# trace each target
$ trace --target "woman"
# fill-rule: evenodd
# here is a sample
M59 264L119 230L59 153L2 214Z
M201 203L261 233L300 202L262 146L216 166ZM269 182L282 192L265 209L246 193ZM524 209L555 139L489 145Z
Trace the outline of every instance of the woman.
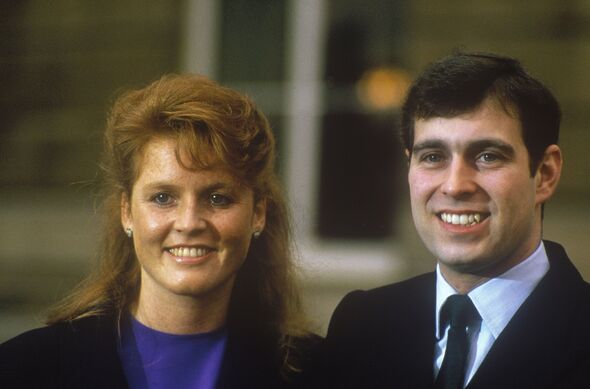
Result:
M127 92L115 102L106 124L103 166L105 175L104 224L100 268L50 313L47 327L31 331L0 345L0 385L56 387L269 388L300 386L308 355L315 340L302 329L299 299L295 285L286 206L274 172L275 142L267 120L249 99L202 77L190 75L168 75L141 90Z

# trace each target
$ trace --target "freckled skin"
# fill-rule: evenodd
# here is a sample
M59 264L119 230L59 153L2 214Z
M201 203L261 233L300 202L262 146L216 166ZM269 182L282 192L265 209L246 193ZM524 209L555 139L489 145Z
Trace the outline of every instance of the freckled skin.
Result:
M410 191L412 212L417 231L428 248L437 258L444 276L457 289L469 289L491 277L502 273L523 260L535 250L541 240L541 204L550 197L557 182L547 182L555 172L558 181L561 164L561 155L556 145L550 146L549 165L554 171L542 164L533 177L530 173L528 153L522 138L520 122L507 113L492 100L488 99L473 112L450 118L436 118L416 121L414 145L410 160L408 179ZM453 226L442 222L439 217L441 211L460 214L479 212L486 218L481 223L473 226Z
M141 266L140 305L147 302L152 310L164 301L169 306L174 306L187 298L212 306L221 301L223 310L229 299L235 278L247 254L253 232L264 228L265 216L265 207L263 202L255 204L252 190L238 183L231 173L218 164L206 169L187 170L178 163L175 153L176 144L171 140L152 140L145 148L139 175L133 186L130 200L124 197L122 203L122 225L133 229L133 238L136 254ZM201 258L190 258L188 262L179 261L166 250L177 245L192 247L206 247L213 250Z

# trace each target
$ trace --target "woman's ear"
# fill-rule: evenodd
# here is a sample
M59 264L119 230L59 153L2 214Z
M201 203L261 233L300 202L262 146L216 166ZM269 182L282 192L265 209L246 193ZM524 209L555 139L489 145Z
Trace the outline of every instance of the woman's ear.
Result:
M126 192L121 194L120 205L121 223L124 230L133 229L131 213L131 206L129 196Z
M536 196L536 203L540 204L544 203L552 196L556 189L560 179L563 162L562 154L559 146L554 144L547 147L535 174Z
M257 201L254 206L253 222L252 224L254 232L262 232L264 229L266 221L266 214L267 202L265 198Z

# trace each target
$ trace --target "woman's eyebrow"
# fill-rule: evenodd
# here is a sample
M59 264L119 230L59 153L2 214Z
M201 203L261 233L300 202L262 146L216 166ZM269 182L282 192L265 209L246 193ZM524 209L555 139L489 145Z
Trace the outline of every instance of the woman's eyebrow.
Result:
M149 183L145 185L145 188L149 190L159 190L170 191L175 190L182 186L171 182L166 180L167 181L158 181ZM230 182L220 181L215 181L201 186L201 189L207 191L213 191L221 189L231 188L236 185Z
M154 182L146 183L145 188L148 190L162 190L166 191L173 190L178 186L168 181L158 181Z

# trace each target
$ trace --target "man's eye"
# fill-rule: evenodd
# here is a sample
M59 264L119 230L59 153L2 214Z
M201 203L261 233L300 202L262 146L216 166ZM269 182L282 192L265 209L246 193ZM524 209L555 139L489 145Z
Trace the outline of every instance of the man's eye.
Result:
M216 193L215 193L210 196L210 201L211 205L216 206L226 206L230 204L232 200L228 197L224 195Z
M422 160L431 163L437 163L442 161L443 159L442 155L441 155L437 153L430 153L423 156Z
M496 161L500 158L495 154L491 153L483 153L477 158L480 160L487 163Z
M157 193L152 199L156 204L161 205L167 205L171 203L172 202L172 198L169 194L165 193Z

